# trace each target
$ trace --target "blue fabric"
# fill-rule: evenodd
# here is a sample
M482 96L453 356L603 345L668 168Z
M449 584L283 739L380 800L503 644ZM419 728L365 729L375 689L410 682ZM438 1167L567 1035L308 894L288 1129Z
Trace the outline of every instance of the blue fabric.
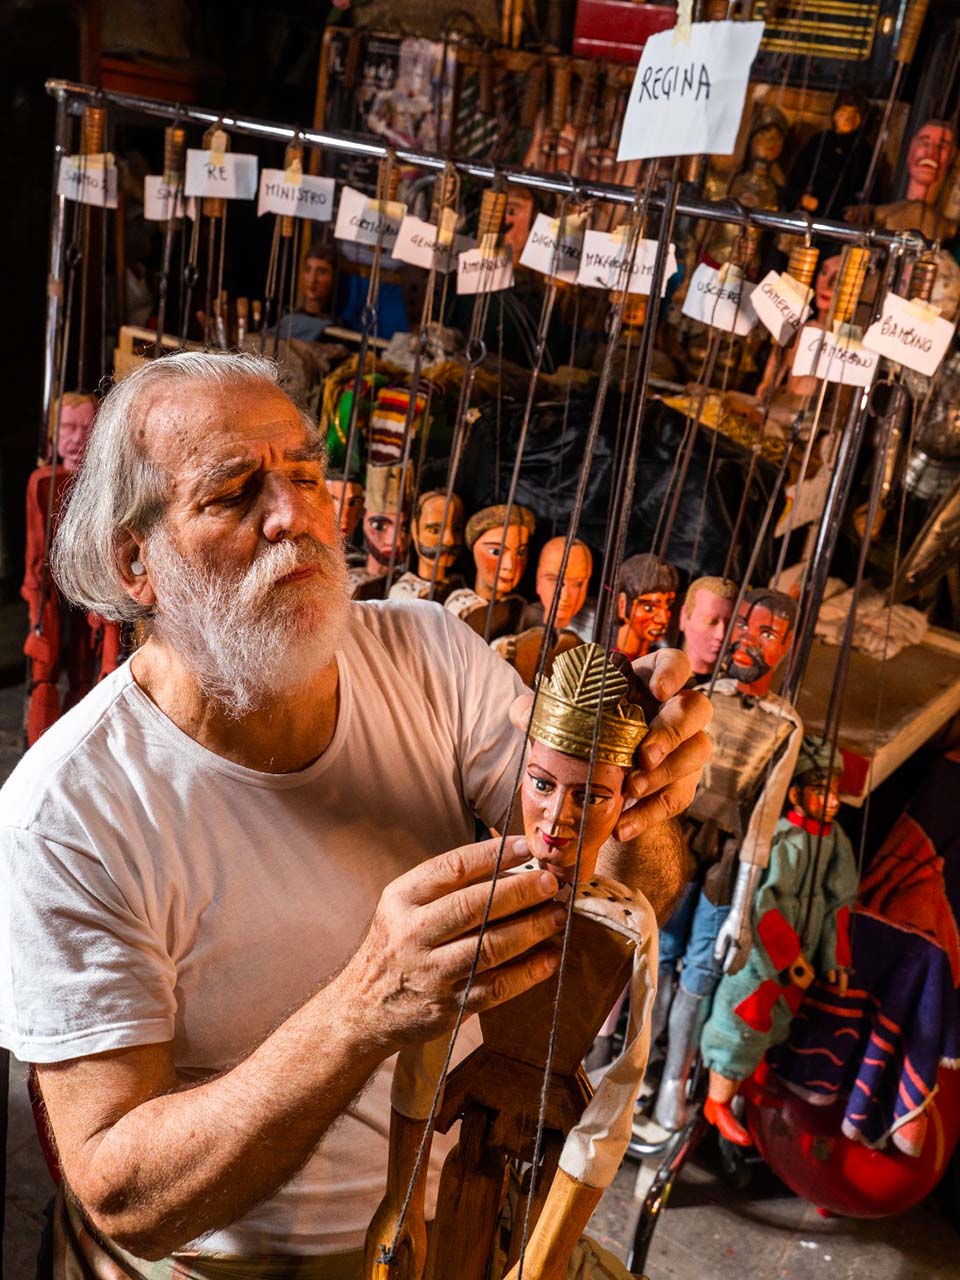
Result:
M403 292L399 285L383 281L380 287L377 309L377 323L375 336L388 340L397 332L410 332L410 327L406 313ZM346 277L347 284L346 295L339 319L345 327L360 331L363 311L366 304L369 282L366 277L352 274Z
M694 881L687 885L671 916L660 931L659 973L661 982L674 972L679 961L683 961L680 982L689 993L699 996L711 995L719 976L714 968L713 950L720 928L730 909L729 905L717 907L709 901L698 882Z

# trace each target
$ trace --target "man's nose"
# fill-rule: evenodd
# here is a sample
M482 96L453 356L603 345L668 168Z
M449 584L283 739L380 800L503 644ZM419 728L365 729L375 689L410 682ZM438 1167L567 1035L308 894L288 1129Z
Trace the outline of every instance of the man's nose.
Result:
M336 540L335 531L338 527L334 504L325 486L319 491L301 488L287 477L279 474L269 474L265 480L262 493L263 508L262 535L267 541L274 542L309 535L332 546ZM314 498L315 492L319 494L319 500Z

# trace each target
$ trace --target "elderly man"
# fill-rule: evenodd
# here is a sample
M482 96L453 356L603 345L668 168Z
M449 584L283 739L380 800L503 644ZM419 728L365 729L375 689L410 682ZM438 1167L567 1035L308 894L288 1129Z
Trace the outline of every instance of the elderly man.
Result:
M490 826L503 823L515 786L522 740L507 715L523 686L474 634L441 608L419 603L347 604L344 565L316 429L277 386L275 366L253 357L182 354L143 366L106 397L55 548L55 575L67 596L114 619L147 619L150 636L129 663L106 679L29 751L0 794L4 879L0 892L0 1040L35 1068L68 1191L58 1202L55 1240L77 1275L354 1277L365 1227L384 1187L390 1058L401 1045L449 1030L465 986L498 842L469 843L476 813ZM637 667L662 706L644 746L647 772L631 778L638 802L622 819L604 871L636 880L661 911L679 888L681 846L669 818L688 804L709 749L702 729L710 714L700 695L680 690L690 670L681 655L660 654ZM556 971L560 920L553 875L533 870L500 879L469 1009L480 1010L517 994ZM527 858L522 839L507 840L507 866Z

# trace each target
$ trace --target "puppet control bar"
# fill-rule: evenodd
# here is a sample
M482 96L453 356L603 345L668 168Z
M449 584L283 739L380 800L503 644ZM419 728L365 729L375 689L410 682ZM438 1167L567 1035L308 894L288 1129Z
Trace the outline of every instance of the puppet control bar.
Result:
M356 137L313 129L301 130L285 124L226 114L202 107L180 105L113 91L105 91L59 79L48 79L45 90L67 111L77 111L83 102L110 103L122 111L184 123L191 122L204 126L217 125L234 132L285 143L298 142L318 149L382 159L388 154L385 146ZM929 246L917 232L890 232L798 214L756 209L746 210L736 201L709 202L689 197L678 200L677 215L716 221L742 222L746 216L757 227L804 236L811 234L843 243L868 243L873 247L920 252ZM633 188L581 180L565 174L549 174L533 170L494 166L460 158L449 161L439 156L396 147L393 152L398 161L423 169L441 171L450 162L458 172L492 183L498 177L515 186L613 203L631 204L637 195ZM663 197L651 194L650 207L662 208Z

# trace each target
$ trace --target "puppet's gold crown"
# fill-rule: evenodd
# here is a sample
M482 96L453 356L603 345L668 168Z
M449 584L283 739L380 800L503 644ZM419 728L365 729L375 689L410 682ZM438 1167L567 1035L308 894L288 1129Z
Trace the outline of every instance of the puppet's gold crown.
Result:
M640 707L626 701L628 681L612 662L601 646L592 643L576 647L556 656L551 677L541 681L530 731L531 737L565 753L585 759L591 758L598 717L596 761L628 768L633 767L635 750L648 730Z

